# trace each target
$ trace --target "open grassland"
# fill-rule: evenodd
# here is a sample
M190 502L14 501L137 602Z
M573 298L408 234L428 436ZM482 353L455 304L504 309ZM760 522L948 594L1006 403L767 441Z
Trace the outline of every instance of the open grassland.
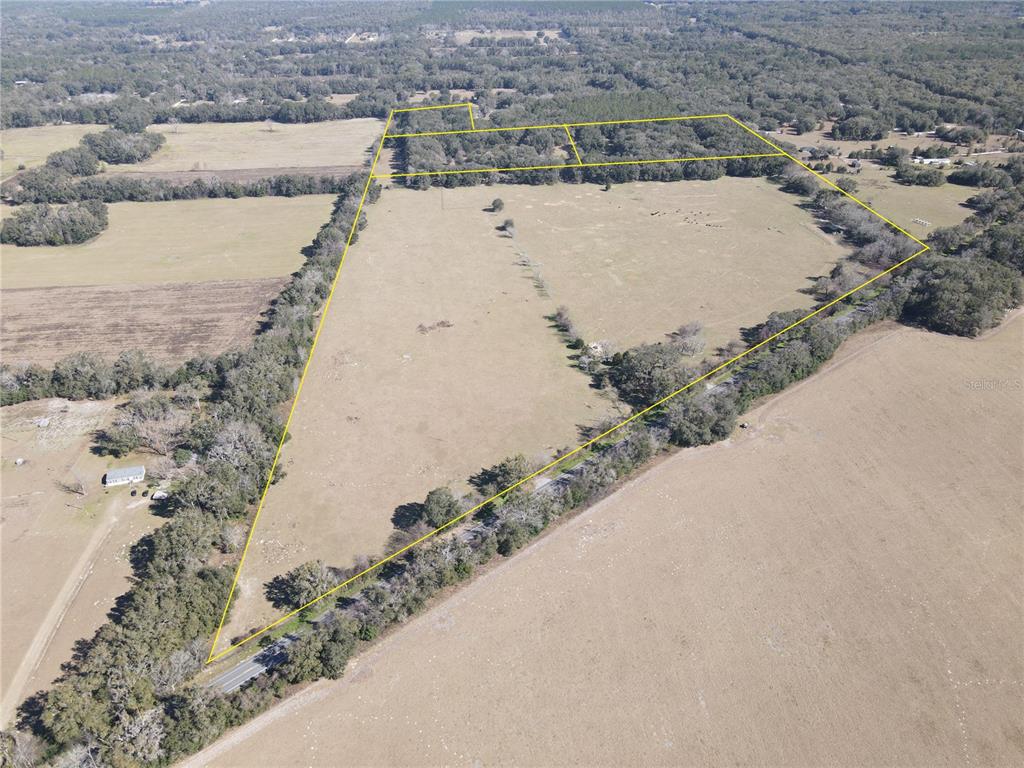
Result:
M60 672L60 665L71 657L75 641L90 636L114 606L116 597L128 589L131 572L128 547L160 521L149 513L146 500L131 499L127 488L104 491L100 480L113 461L89 452L93 432L109 423L116 402L74 402L52 399L6 407L0 410L0 484L2 488L2 516L0 520L0 548L4 574L0 584L0 622L4 626L0 643L0 723L9 724L15 708L27 696L49 685ZM116 465L134 463L129 458Z
M351 567L358 555L385 555L393 511L400 505L423 500L429 490L447 484L463 492L467 476L520 451L538 462L579 441L578 427L593 424L614 409L609 400L590 387L587 377L570 367L567 350L544 316L554 311L554 301L539 295L516 261L511 247L494 231L494 218L480 209L475 188L454 196L462 205L447 207L450 192L391 189L367 212L369 225L349 254L292 422L281 464L287 476L270 489L241 577L231 620L221 641L279 616L262 595L265 582L303 562L319 558L337 567Z
M4 129L0 134L0 148L2 148L2 164L0 164L0 178L5 179L17 172L20 165L31 168L42 164L50 153L75 147L86 133L103 131L104 126L92 125L52 125L26 128Z
M153 358L177 363L198 355L213 355L244 345L255 331L260 318L286 283L285 277L148 285L116 285L15 289L0 292L0 350L6 363L17 365L31 363L50 365L66 355L83 350L98 350L107 355L129 349L144 349Z
M110 358L126 349L142 349L155 358L177 363L195 354L214 354L245 343L289 275L302 264L302 251L329 216L334 197L329 194L294 198L259 198L111 204L109 228L94 240L80 245L24 248L5 245L1 268L0 319L4 360L9 363L50 363L73 351L97 351Z
M949 183L936 187L916 186L901 184L893 179L893 169L865 161L858 174L830 174L829 179L836 181L844 177L853 179L858 186L855 196L918 238L924 238L937 228L953 226L971 215L972 211L963 205L966 200L978 193L979 189Z
M330 195L313 195L293 198L251 198L142 203L118 203L109 205L109 228L98 237L82 245L25 247L5 246L0 278L4 289L81 285L116 285L251 279L289 275L302 264L301 250L329 217L334 197Z
M383 121L373 118L357 119L300 124L274 124L269 127L265 122L219 123L186 123L174 125L151 126L149 130L164 134L168 141L151 158L141 163L108 167L109 172L141 172L222 171L244 169L291 169L328 166L359 166L366 160L368 147L376 141L383 129Z
M620 349L640 343L659 341L685 321L702 321L709 349L737 338L740 328L763 320L771 311L812 306L812 297L800 291L811 286L813 277L827 273L848 251L816 227L810 215L799 207L797 198L781 193L767 180L725 177L713 181L645 182L617 185L607 192L594 185L481 187L446 192L446 206L479 210L500 194L506 205L498 220L514 218L516 237L502 242L512 257L529 261L546 284L554 303L566 306L587 341L610 340Z
M944 146L949 147L951 143L926 134L916 135L893 131L886 138L877 140L838 140L831 137L832 122L826 120L821 128L801 135L787 135L783 139L800 147L811 146L830 146L839 148L844 156L853 151L869 149L873 146L884 148L894 146L902 148L911 152L918 147ZM983 145L974 146L975 152L1003 150L1013 140L1006 135L991 134ZM966 155L967 147L958 147L958 154Z
M531 40L542 38L557 39L561 37L561 31L557 29L529 30L508 29L469 29L455 31L452 35L456 45L469 45L474 39L493 40L510 40L514 39Z
M551 457L555 449L579 443L577 427L594 424L612 405L589 388L586 376L569 368L568 351L546 318L565 303L589 339L614 338L621 346L657 340L687 320L704 320L712 345L734 338L742 325L762 319L771 310L810 305L810 297L796 291L808 276L827 272L845 250L817 230L792 199L757 179L724 179L714 182L645 183L619 186L607 193L594 186L503 186L415 191L392 187L369 213L370 224L345 269L298 407L282 462L288 478L272 487L245 565L225 641L278 615L262 597L264 583L302 562L319 558L336 567L350 567L358 556L384 555L393 510L402 503L421 500L435 485L450 484L459 488L471 472L519 451L539 460ZM503 237L495 228L507 213L516 217L516 238ZM485 210L497 192L507 203L500 216Z
M475 764L492 765L1019 765L1024 759L1024 664L1020 654L1024 536L1022 521L1024 318L980 341L943 337L888 325L851 339L824 371L747 415L752 428L715 447L683 451L405 627L354 662L343 681L318 683L187 762L187 766L245 766L257 761L278 766Z

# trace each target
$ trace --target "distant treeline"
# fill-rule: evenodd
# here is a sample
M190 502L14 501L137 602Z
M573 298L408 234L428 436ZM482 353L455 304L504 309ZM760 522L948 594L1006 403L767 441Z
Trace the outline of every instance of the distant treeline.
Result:
M1019 14L1014 5L959 4L939 12L897 5L880 7L871 14L853 13L844 5L772 4L770 11L755 4L705 3L698 7L668 4L420 5L410 4L343 5L321 2L302 4L244 2L229 9L206 6L199 12L188 6L139 14L134 5L91 7L85 23L80 5L14 4L5 13L2 119L4 127L33 125L62 120L120 125L144 117L147 122L274 119L289 122L369 115L381 117L416 91L464 89L478 93L484 109L520 113L542 103L655 94L671 106L667 114L727 111L770 128L785 123L807 131L825 119L835 119L838 137L881 138L890 130L928 130L948 122L982 132L1009 131L1024 124L1024 96L1017 76L1024 48L1015 30ZM455 45L454 31L480 28L530 30L560 29L560 39L475 40L471 45ZM363 45L345 43L353 29L378 32L380 39ZM326 102L328 95L360 94L343 107ZM907 46L904 31L913 23L921 44Z

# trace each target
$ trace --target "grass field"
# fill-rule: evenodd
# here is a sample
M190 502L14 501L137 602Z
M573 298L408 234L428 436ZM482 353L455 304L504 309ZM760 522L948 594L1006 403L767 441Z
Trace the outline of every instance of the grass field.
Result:
M446 483L465 491L464 480L474 472L519 451L538 460L578 441L578 426L596 423L613 405L590 387L586 377L569 367L568 352L544 318L555 306L536 292L495 230L493 219L475 206L445 210L446 192L391 189L368 212L368 227L350 252L304 387L281 463L288 476L271 488L239 585L231 621L222 635L223 642L254 624L266 623L280 614L263 599L263 583L298 564L318 557L335 566L350 567L358 555L383 554L392 526L391 517L398 504L422 500L429 490ZM466 189L466 201L479 192Z
M0 519L0 553L3 563L3 578L0 584L0 621L4 629L0 643L0 722L7 726L15 708L26 696L46 687L60 674L60 665L71 657L75 641L92 635L130 583L129 546L161 521L149 513L146 501L132 500L127 488L105 492L99 482L113 460L90 453L93 432L110 422L115 402L74 402L52 399L6 407L0 410L0 481L3 513ZM63 488L81 482L81 495ZM129 458L116 465L133 463Z
M109 354L112 339L116 339L115 351L144 348L152 357L170 362L180 362L200 354L215 355L232 348L243 347L255 331L260 318L287 281L285 276L253 279L143 285L77 286L4 290L0 295L0 353L8 364L36 363L49 366L64 356L81 350L100 350Z
M6 363L51 363L72 351L93 350L112 358L124 349L143 349L154 358L177 363L195 354L215 354L244 344L256 329L260 318L291 274L303 261L302 251L330 215L332 194L291 198L244 198L151 203L120 203L109 205L110 226L95 240L76 246L23 248L6 245L0 271L0 327L3 331L0 347Z
M2 164L0 164L0 178L5 179L17 172L19 165L25 165L27 169L42 164L48 155L54 152L76 146L84 134L103 131L104 126L92 125L55 125L26 128L4 129L0 134L0 148L2 148Z
M445 193L445 205L479 210L499 194L506 204L498 220L513 218L516 224L515 239L500 241L510 256L529 259L547 284L554 303L566 305L587 340L610 339L621 349L638 343L658 341L687 320L702 321L709 349L737 337L740 328L763 320L771 311L811 306L813 298L799 291L813 283L808 279L828 272L848 251L817 228L809 214L798 207L798 199L780 192L766 180L725 177L709 182L644 182L614 186L608 193L593 185L536 187L474 188Z
M747 415L752 427L713 447L684 451L401 629L353 663L342 681L320 681L184 764L188 766L246 766L257 760L278 766L479 764L484 765L1019 765L1024 759L1024 667L1020 652L1024 534L1021 521L1024 316L983 340L963 340L889 325L851 339L825 370Z
M758 180L723 179L715 182L622 185L605 194L593 186L514 186L427 190L389 189L369 212L369 225L350 255L299 402L281 463L288 477L272 487L239 582L240 591L222 642L279 615L262 597L264 583L302 562L319 558L337 567L350 567L358 555L384 555L394 509L445 483L460 488L471 473L519 451L540 461L579 441L578 430L613 411L608 395L599 396L582 373L570 369L569 352L546 318L560 304L568 304L589 339L614 337L620 345L657 340L687 320L704 320L712 345L734 338L742 325L763 319L770 310L810 305L810 298L798 292L808 276L827 272L845 250L815 229L793 199ZM494 229L506 215L516 217L516 238L506 238ZM498 193L507 203L500 216L484 210Z
M109 205L110 226L99 237L80 245L53 247L5 247L0 276L4 289L80 285L133 285L230 279L234 280L285 276L302 264L301 250L329 217L334 195L314 195L291 198L246 198L144 203L118 203Z
M863 163L860 174L846 175L858 184L857 197L917 237L923 238L937 228L954 226L973 213L970 209L962 205L968 199L978 193L978 189L949 183L936 187L913 186L900 184L892 178L893 169L870 163ZM830 174L829 178L835 181L844 176L840 174ZM915 218L929 223L924 225Z
M300 124L273 124L271 131L264 122L222 123L186 123L170 126L151 126L149 130L163 133L168 141L151 158L141 163L109 166L108 172L222 171L244 169L291 169L322 166L361 165L367 157L367 149L376 140L383 129L383 121L371 117L348 120Z

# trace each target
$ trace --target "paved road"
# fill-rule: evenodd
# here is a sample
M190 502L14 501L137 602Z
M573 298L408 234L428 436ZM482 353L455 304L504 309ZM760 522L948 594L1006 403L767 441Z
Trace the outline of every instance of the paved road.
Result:
M225 694L235 691L251 680L275 667L287 659L287 647L300 638L298 634L289 634L274 644L238 662L231 668L207 683L207 687L216 688ZM546 493L551 492L570 480L574 472L588 462L584 461L576 467L548 480L543 480L535 485L534 493ZM477 538L486 535L487 525L477 524L468 528L454 529L454 535L465 543L470 544ZM314 620L314 624L333 620L335 612L331 610ZM305 626L297 631L303 633L310 631L311 627Z
M218 689L226 694L241 688L244 684L285 661L287 657L287 647L298 638L293 635L288 635L272 645L241 661L235 666L216 677L207 685Z

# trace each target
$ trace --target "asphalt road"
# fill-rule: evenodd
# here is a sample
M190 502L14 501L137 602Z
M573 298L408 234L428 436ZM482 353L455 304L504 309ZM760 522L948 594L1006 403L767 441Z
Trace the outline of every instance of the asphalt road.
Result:
M244 659L209 682L207 686L227 694L239 689L248 682L284 662L287 658L287 648L300 637L295 634L288 634L275 643ZM550 492L571 479L573 472L580 468L576 467L536 486L533 493L545 493ZM486 526L478 524L469 528L457 529L454 535L467 544L472 543L474 539L485 534ZM314 623L331 620L335 611L329 611L317 619ZM299 632L308 631L309 627L303 627Z
M226 694L235 691L251 680L285 661L287 657L287 647L298 638L289 635L243 660L233 667L213 679L207 686L217 689Z

